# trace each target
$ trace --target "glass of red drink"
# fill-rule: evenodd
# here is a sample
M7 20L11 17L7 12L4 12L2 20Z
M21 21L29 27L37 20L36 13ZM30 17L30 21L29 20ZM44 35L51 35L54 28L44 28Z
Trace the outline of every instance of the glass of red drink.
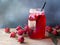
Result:
M29 37L35 39L40 39L45 38L45 32L46 20L44 9L43 11L41 11L38 9L39 10L35 9L34 11L32 10L31 9L32 13L30 13L28 23L28 25L31 29L29 33ZM30 18L31 18L31 19L30 20ZM33 28L32 29L32 27L33 27ZM32 32L32 30L33 30L33 31Z

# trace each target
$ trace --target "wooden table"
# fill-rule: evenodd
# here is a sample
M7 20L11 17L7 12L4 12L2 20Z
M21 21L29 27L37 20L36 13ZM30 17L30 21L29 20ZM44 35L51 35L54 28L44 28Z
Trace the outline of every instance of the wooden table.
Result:
M19 42L18 43L16 38L10 38L9 33L5 33L4 30L5 29L0 29L0 45L54 45L54 44L50 38L38 40L31 39L27 37L25 37L25 43L21 44ZM13 29L12 27L11 31L15 31L14 27ZM58 40L58 45L60 45L60 40Z

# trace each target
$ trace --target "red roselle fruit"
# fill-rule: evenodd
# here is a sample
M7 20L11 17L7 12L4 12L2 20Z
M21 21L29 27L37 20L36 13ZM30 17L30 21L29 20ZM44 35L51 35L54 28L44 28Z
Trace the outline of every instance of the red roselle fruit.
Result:
M38 15L36 13L35 16L36 20L38 17Z
M16 37L16 33L15 32L11 32L10 35L10 37L14 37L12 38Z
M60 29L60 26L58 25L55 26L55 27L57 30Z
M10 28L6 27L5 30L6 33L10 32Z
M48 32L52 32L53 30L51 26L46 26L45 30Z
M23 36L19 36L18 38L18 42L23 43L24 41L24 37Z
M52 34L57 35L58 34L57 30L53 30L52 33Z
M16 30L19 30L23 28L21 27L20 25L16 27Z
M21 29L17 31L18 36L19 35L23 35L24 31Z
M24 34L26 34L29 30L29 26L27 24L24 28Z
M36 20L36 16L33 15L35 14L30 14L29 19L29 20L34 21L32 20Z

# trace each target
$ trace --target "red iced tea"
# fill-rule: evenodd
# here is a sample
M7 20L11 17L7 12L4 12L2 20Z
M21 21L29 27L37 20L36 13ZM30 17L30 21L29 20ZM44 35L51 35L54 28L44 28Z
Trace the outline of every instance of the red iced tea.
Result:
M46 19L44 11L37 11L37 14L36 12L34 16L36 20L33 21L37 21L35 23L35 27L34 28L36 29L31 29L33 30L31 34L31 30L30 32L30 33L29 37L35 39L40 39L45 38L45 29L46 23ZM31 25L31 24L30 23L30 25Z

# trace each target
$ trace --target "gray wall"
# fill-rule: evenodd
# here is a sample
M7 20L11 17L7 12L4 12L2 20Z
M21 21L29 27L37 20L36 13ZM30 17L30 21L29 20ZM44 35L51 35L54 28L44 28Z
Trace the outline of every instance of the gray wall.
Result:
M43 4L43 3L45 0L0 0L0 28L7 27L5 26L12 27L16 27L18 25L25 26L23 25L27 24L28 16L29 16L29 12L28 12L30 8L41 8ZM53 25L53 26L57 24L60 24L60 0L46 0L47 4L46 4L45 8L45 12L47 21L47 25Z

